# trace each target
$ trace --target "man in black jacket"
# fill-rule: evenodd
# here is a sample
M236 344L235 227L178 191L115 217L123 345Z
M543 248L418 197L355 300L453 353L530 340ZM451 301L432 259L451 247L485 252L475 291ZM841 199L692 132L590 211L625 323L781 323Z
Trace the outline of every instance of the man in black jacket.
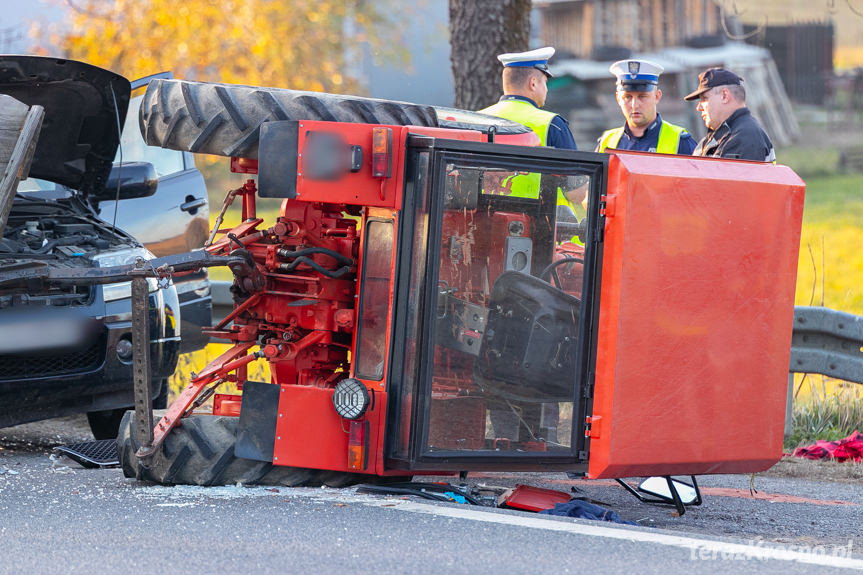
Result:
M751 114L745 103L745 92L742 79L734 73L722 68L711 68L699 75L699 87L684 99L688 101L699 99L696 109L700 112L709 133L698 143L693 155L771 162L775 160L775 153L772 143L757 121Z

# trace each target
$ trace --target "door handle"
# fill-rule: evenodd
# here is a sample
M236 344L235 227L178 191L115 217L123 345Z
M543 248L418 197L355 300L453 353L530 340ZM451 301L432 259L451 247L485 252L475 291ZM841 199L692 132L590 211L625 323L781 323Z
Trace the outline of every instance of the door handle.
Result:
M193 212L202 207L206 205L207 201L205 198L194 198L189 201L187 201L180 205L180 210L187 212Z

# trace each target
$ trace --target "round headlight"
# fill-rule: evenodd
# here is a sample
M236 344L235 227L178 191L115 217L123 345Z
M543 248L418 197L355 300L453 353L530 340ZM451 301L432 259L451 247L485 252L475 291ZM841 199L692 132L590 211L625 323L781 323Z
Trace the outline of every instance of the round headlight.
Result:
M350 378L340 381L336 386L332 399L336 412L342 417L346 419L358 419L365 413L369 406L370 402L370 394L366 387L357 379Z

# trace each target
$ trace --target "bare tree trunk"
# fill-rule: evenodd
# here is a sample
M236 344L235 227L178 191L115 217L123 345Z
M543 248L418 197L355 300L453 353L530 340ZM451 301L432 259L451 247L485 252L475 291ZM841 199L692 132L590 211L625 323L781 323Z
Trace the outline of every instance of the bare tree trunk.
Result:
M501 95L501 63L495 58L499 53L527 51L529 39L531 0L449 0L451 58L454 80L455 106L462 109L477 110L495 103Z

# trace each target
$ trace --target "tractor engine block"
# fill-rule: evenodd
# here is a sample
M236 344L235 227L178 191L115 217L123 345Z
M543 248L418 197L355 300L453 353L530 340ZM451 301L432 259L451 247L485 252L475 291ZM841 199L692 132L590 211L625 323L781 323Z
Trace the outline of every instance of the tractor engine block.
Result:
M254 263L252 274L236 275L231 289L236 307L231 330L211 332L218 337L225 337L236 342L256 341L266 353L274 383L316 386L332 386L349 373L349 353L354 327L358 242L357 221L342 216L347 206L286 200L273 227L259 233L250 228L244 238L229 233L233 248L239 242L250 255ZM230 245L223 238L218 245Z

